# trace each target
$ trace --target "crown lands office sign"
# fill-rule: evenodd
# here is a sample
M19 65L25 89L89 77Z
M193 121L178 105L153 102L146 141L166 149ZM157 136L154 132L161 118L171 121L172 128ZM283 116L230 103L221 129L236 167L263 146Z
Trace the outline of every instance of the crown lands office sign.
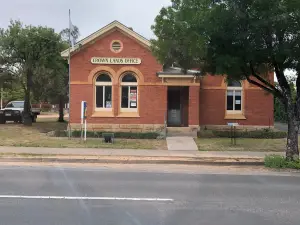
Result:
M117 58L99 57L92 57L91 59L91 63L94 64L119 64L132 65L136 65L141 64L141 59L139 58Z

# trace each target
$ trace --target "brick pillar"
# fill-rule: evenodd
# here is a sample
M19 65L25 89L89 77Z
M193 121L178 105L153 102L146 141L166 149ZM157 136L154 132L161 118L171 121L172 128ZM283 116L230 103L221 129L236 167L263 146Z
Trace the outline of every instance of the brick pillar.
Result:
M189 89L189 119L188 117L189 126L192 126L199 125L199 101L200 87L198 86L190 86Z
M119 112L119 110L121 102L120 95L121 97L120 92L120 86L118 85L113 85L112 89L113 89L112 103L113 105L113 114L115 117L118 116Z

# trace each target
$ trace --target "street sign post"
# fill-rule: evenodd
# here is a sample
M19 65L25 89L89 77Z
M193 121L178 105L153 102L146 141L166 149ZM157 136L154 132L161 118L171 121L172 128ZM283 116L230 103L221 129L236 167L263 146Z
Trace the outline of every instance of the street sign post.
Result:
M236 127L240 125L238 123L234 123L230 122L226 124L229 124L227 125L231 127L231 144L237 145L236 144Z
M86 141L87 124L87 120L86 122L87 116L87 103L86 101L82 101L81 104L81 140L83 135L84 137L84 141ZM83 130L83 126L84 124L84 128ZM84 133L84 135L82 134ZM84 129L84 132L83 131Z

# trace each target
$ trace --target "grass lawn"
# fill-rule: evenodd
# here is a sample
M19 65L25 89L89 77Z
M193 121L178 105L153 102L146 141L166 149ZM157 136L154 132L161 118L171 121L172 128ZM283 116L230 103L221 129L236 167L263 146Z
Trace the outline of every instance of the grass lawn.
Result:
M134 140L128 139L116 139L114 144L107 144L102 142L102 139L88 139L86 143L81 142L79 139L68 140L67 138L61 138L49 137L46 133L58 129L63 130L67 128L67 123L58 123L53 119L38 119L38 123L34 123L32 127L26 127L20 124L9 123L9 124L0 125L0 146L40 147L67 148L67 147L74 148L101 148L132 149L167 149L165 140L147 140L135 139Z
M241 138L237 138L236 141L236 145L232 145L231 143L231 139L229 138L196 138L195 140L198 147L199 151L241 151L274 152L281 152L285 151L286 143L286 139L263 139Z

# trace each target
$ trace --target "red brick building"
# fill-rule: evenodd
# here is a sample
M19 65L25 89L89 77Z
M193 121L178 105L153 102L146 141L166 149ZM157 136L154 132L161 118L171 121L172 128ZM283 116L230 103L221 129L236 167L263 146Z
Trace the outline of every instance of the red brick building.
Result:
M177 68L168 68L163 71L163 67L151 53L149 41L129 28L118 22L114 21L81 41L71 50L70 119L73 129L80 127L80 114L81 101L87 101L88 106L87 115L88 128L94 130L103 130L152 131L159 131L166 125L172 127L188 127L192 129L199 129L199 127L226 126L228 122L235 122L248 127L266 127L273 126L273 96L245 81L225 83L225 76L197 76L195 71L191 70L184 74ZM68 58L68 50L61 53L63 57ZM269 78L273 79L271 73Z

